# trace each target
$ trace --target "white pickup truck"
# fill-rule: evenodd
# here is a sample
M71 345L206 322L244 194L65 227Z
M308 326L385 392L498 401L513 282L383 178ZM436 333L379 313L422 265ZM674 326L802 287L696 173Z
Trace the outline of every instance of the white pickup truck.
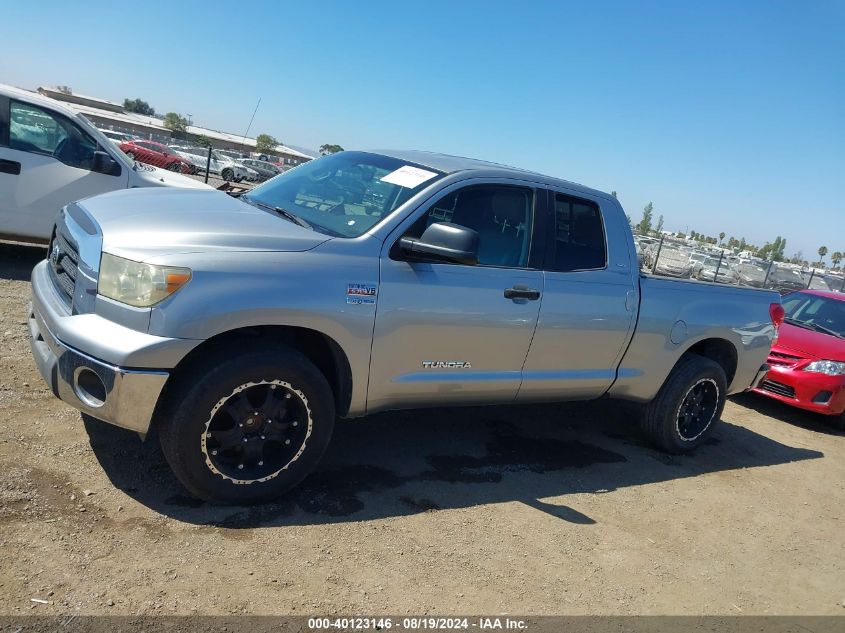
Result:
M42 242L49 240L57 212L68 203L118 189L167 186L210 189L205 183L167 171L133 162L84 117L57 101L35 93L0 84L0 239Z

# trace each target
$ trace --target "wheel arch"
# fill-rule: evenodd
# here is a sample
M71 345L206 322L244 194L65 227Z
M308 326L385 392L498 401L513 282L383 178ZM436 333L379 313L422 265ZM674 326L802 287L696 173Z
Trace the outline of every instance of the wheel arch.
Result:
M738 364L738 351L734 343L726 339L717 337L710 337L698 341L688 347L681 355L675 364L672 369L673 373L681 360L691 355L701 356L709 359L720 365L725 373L727 385L730 387L736 375Z
M348 357L342 348L333 338L319 331L303 327L278 325L259 325L240 328L220 333L204 341L185 356L172 371L163 391L160 403L166 401L168 392L174 389L192 368L202 363L204 358L223 347L244 343L273 341L287 345L299 352L313 362L326 379L333 392L337 414L342 417L349 412L352 394L352 372Z

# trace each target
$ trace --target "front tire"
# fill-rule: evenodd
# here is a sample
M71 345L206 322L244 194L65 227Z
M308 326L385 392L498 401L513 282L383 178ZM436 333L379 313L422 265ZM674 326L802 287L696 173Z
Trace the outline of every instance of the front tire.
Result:
M642 429L651 441L664 451L676 454L690 452L705 441L719 420L725 405L727 386L725 372L719 364L705 357L690 354L680 360L654 399L644 407L641 423Z
M233 180L234 174L233 170L230 168L224 168L221 174L222 177L224 181L229 182Z
M191 494L209 501L247 505L277 498L301 482L319 463L331 439L335 417L333 393L323 374L303 355L283 345L249 344L222 348L201 363L183 371L168 399L160 425L160 440L165 458L176 476Z

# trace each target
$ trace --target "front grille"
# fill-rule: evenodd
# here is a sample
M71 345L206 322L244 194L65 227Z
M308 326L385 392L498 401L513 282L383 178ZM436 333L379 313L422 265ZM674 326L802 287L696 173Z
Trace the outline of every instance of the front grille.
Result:
M764 380L760 386L761 389L787 398L795 398L795 391L792 387L776 381L768 380Z
M61 225L57 225L50 245L50 249L48 254L50 275L60 295L69 308L71 308L78 268L78 248L69 236L64 234Z
M775 351L771 351L768 358L768 365L789 366L794 366L798 361L802 360L802 357Z

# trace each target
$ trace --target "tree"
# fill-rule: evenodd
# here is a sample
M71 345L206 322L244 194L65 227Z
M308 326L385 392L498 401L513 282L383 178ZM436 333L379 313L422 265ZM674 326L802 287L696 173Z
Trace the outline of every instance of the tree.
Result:
M719 243L721 246L721 244L725 237L726 233L724 231L719 233Z
M661 214L659 217L658 222L656 227L656 231L658 234L662 232L664 225L664 216Z
M155 110L145 101L139 98L133 99L124 98L123 109L129 112L136 113L147 116L155 116Z
M175 132L185 132L188 125L188 119L174 112L169 112L164 115L163 124L165 127Z
M323 156L340 152L344 151L344 148L342 146L335 144L322 144L319 149L320 154Z
M281 144L278 140L271 135L267 134L259 134L256 138L256 150L260 153L266 153L274 151L277 146Z
M636 227L641 235L648 235L652 227L653 205L651 201L644 207L642 220L640 222Z
M773 243L768 242L756 252L761 259L779 262L784 261L784 250L786 246L786 239L778 235Z
M618 199L618 196L616 191L615 190L611 192L612 197L615 197L613 198Z
M837 267L842 260L843 259L843 255L841 252L837 251L833 253L832 253L831 257L834 268Z
M820 257L820 263L823 265L824 256L828 253L828 249L826 246L822 246L818 249L818 253Z
M212 143L211 139L205 135L198 135L195 139L196 144L201 147L211 147Z

